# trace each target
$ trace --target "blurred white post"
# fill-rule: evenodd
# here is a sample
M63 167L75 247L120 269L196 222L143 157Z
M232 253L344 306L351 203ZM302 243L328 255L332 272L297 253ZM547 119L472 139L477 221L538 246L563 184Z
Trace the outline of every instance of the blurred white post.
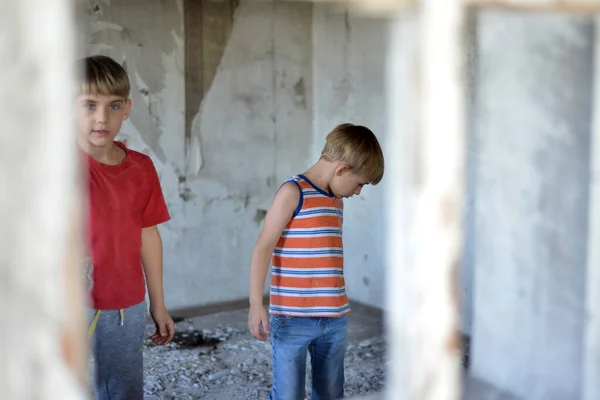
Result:
M458 400L461 395L461 342L459 332L458 267L462 237L461 228L465 153L464 82L466 55L463 40L465 20L461 2L457 0L423 0L414 11L404 13L396 18L391 33L389 79L390 141L387 158L390 186L388 288L388 327L391 362L388 399L393 400Z
M76 180L76 162L74 124L72 120L73 103L74 42L76 37L72 15L73 2L69 0L13 0L0 2L0 120L0 397L5 400L21 400L25 399L72 400L84 398L82 380L85 375L85 331L83 291L81 286L80 219Z
M600 19L596 18L596 24L594 82L593 117L591 134L590 167L590 178L587 252L588 256L587 265L587 289L586 314L587 318L585 335L584 356L584 386L582 393L582 400L593 400L600 399L600 382L598 378L600 373L600 29Z

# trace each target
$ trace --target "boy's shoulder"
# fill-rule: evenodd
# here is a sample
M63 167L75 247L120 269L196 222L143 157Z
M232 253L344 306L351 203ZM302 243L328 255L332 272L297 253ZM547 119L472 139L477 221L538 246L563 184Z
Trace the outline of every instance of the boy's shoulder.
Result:
M286 181L285 179L284 184L291 183L295 184L299 186L304 189L305 188L313 188L314 186L311 181L309 181L307 177L306 177L302 174L291 175Z
M281 183L277 191L277 194L285 193L289 197L291 194L293 197L297 197L301 195L302 189L300 178L296 176L292 176Z
M283 192L287 191L290 195L295 194L294 198L298 196L302 197L303 191L309 187L306 181L302 177L301 175L294 175L282 182L278 190L278 193L283 191Z
M153 169L154 165L152 159L147 155L138 151L128 148L125 143L119 141L115 141L115 144L125 150L127 153L128 162L135 164L143 168L147 168L152 167Z
M292 183L296 183L304 180L302 178L300 175L293 175L284 181L283 184Z

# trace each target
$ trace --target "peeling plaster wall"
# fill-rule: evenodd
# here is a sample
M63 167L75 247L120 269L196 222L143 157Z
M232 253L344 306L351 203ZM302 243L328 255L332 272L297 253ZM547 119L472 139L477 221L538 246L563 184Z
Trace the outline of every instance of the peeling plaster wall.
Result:
M264 213L282 181L305 168L310 144L311 112L310 92L298 93L295 87L300 81L311 82L311 63L310 28L311 6L303 3L288 3L243 1L238 8L230 39L215 78L193 123L192 142L189 152L192 160L200 154L203 163L193 163L188 172L187 187L194 197L189 201L180 203L176 206L186 218L181 221L184 230L178 236L179 244L174 252L184 255L178 258L186 267L170 275L173 283L187 281L190 290L186 298L195 299L196 304L228 300L247 296L249 260L254 243L258 235ZM191 283L190 273L199 277Z
M313 62L314 114L314 144L312 148L313 159L318 159L327 134L340 122L350 122L367 126L377 135L386 157L390 157L385 148L387 127L385 90L384 83L388 22L384 20L352 16L342 8L323 5L314 5L313 34L314 57ZM365 187L360 196L345 201L344 227L345 274L347 291L350 298L377 307L384 307L384 292L386 252L385 198L387 181L385 177L379 185Z
M161 230L164 242L166 302L170 308L195 306L243 298L248 294L249 259L267 207L281 182L289 176L304 170L308 166L312 139L312 52L311 33L312 5L304 3L292 3L241 1L236 9L229 39L217 62L218 66L193 121L189 143L185 138L184 14L182 1L132 0L90 1L85 12L90 31L87 54L107 54L124 63L131 77L133 109L131 120L123 125L121 137L132 148L149 154L156 164L172 218Z
M143 136L143 147L137 149L152 153L161 164L174 159L181 152L183 144L175 139L183 124L182 113L184 103L182 74L183 66L183 42L182 1L174 2L137 0L100 1L89 0L87 11L89 26L88 54L106 54L121 62L129 72L132 85L131 97L134 107L131 120L124 125L122 138L132 140L132 145L139 142L140 132Z

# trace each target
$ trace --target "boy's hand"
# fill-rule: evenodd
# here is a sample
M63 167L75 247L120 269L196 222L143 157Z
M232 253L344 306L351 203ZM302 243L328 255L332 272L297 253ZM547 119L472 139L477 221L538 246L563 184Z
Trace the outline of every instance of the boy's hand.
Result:
M248 327L251 334L256 338L262 341L265 341L269 332L269 321L268 316L264 307L262 306L251 306L249 311L248 322ZM261 323L263 328L261 331Z
M156 308L151 307L150 312L155 324L156 328L156 333L152 336L152 340L159 345L165 345L171 342L174 336L175 332L174 323L164 305Z

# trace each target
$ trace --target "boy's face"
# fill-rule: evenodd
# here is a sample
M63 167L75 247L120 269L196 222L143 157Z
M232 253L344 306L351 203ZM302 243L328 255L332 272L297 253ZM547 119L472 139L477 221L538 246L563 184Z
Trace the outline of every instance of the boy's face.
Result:
M364 185L368 184L367 179L356 174L346 165L341 165L336 168L334 178L330 184L330 188L335 197L340 198L349 198L355 195L359 195Z
M76 108L76 118L78 135L96 147L103 147L112 143L114 139L120 131L123 121L127 120L129 116L131 107L131 101L115 95L83 94L77 97Z

